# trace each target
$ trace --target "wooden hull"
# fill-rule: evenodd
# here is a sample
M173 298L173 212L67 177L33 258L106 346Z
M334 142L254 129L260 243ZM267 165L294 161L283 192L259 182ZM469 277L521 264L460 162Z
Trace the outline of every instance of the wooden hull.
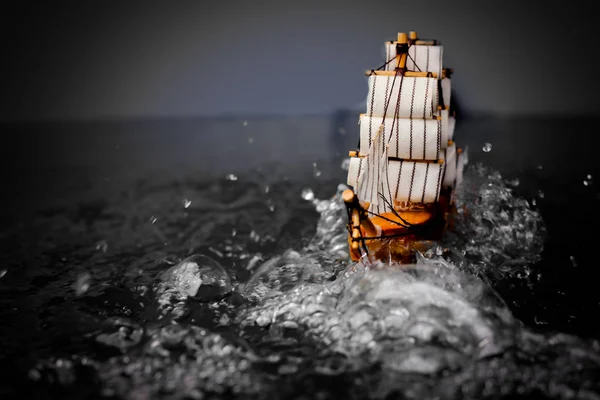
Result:
M357 240L352 238L352 234L348 235L350 254L353 261L360 260L365 245L371 257L386 262L395 262L406 264L415 262L415 251L424 252L441 239L444 232L452 223L452 218L455 211L455 207L450 200L450 192L440 195L440 201L427 210L419 210L399 211L396 216L392 213L386 213L368 218L371 223L380 232L377 238L369 237L365 228L361 225L360 231L363 239L358 240L360 246L353 245ZM401 227L398 223L401 219L411 224L410 228Z

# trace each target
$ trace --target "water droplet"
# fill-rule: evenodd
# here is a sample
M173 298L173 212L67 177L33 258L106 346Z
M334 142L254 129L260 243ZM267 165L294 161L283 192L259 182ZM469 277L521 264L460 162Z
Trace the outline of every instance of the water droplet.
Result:
M265 185L264 191L265 193L269 193L270 189L270 186L269 185Z
M232 174L228 174L226 177L227 180L233 181L237 181L238 179L238 177L236 175Z
M237 231L234 227L232 230L232 234L231 235L235 237L237 233Z
M487 142L483 145L482 150L485 152L490 152L492 148L492 144Z
M4 277L8 271L5 269L1 270L0 271L0 278Z
M37 369L33 368L28 372L28 376L31 380L36 381L38 381L40 378L41 380L41 375L39 371Z
M570 260L572 265L574 266L572 267L578 267L577 261L576 260L574 256L570 256Z
M350 158L347 158L342 161L341 168L344 170L348 170L350 165Z
M318 169L317 164L316 162L313 162L313 172L315 177L317 177L321 176L321 171Z
M245 120L244 122L243 120L243 124L241 125L246 126L248 125L248 121Z
M585 177L589 180L593 179L592 178L592 175L590 174L589 174Z
M515 187L519 185L520 183L520 182L519 178L514 178L514 179L507 182L507 184L508 184Z
M306 188L302 190L301 195L301 196L304 200L311 201L315 198L314 193L310 188Z
M77 296L79 296L83 294L89 289L91 282L91 274L90 274L86 272L79 275L73 285L73 289L74 289Z
M583 181L584 186L588 186L589 184L590 183L586 180Z
M108 246L106 240L101 240L97 242L95 248L97 251L101 251L105 253L107 252Z
M542 170L543 168L543 166L542 165L538 165L537 168L538 170Z
M345 128L341 127L338 130L338 131L341 135L345 135L346 133L346 132Z
M157 217L151 216L150 218L150 222L153 224L157 221Z
M185 199L184 198L183 203L184 208L188 208L191 204L192 203L191 200Z
M248 143L251 144L254 142L254 138L253 137L249 137L248 139Z
M545 196L543 191L539 190L538 191L538 197L540 198L544 198L544 196Z

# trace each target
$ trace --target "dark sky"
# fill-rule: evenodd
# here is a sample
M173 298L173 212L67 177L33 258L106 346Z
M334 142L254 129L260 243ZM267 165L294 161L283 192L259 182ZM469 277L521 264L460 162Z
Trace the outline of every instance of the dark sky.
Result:
M159 116L206 116L236 114L325 114L348 108L360 109L368 86L363 71L383 63L383 42L395 38L398 31L416 30L421 36L443 41L446 65L455 69L453 84L463 109L470 113L520 114L543 113L576 114L598 112L593 14L583 1L558 2L510 1L352 1L331 0L271 1L211 1L199 0L170 2L130 1L20 3L2 11L2 101L0 120L83 119Z

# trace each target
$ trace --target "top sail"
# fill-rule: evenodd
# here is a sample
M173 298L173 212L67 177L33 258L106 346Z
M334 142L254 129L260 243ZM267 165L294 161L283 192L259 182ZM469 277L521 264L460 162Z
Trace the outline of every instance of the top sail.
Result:
M438 95L438 87L436 78L396 76L384 76L375 74L368 77L369 86L369 90L367 98L367 115L374 117L382 117L386 116L393 117L397 112L397 117L402 118L418 118L422 119L433 118L436 113L439 102Z
M442 76L443 63L443 46L439 45L416 45L414 44L408 47L408 55L406 63L406 68L408 71L429 72L438 73L438 76ZM388 42L386 45L386 62L396 56L396 42ZM391 71L395 70L396 64L392 61L386 65L386 70Z

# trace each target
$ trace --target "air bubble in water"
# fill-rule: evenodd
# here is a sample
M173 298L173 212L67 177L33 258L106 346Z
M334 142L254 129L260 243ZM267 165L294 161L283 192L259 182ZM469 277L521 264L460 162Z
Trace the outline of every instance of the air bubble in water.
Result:
M492 148L492 144L490 143L485 143L483 147L482 148L483 151L486 152L490 152Z
M302 190L301 195L301 196L304 200L311 201L315 198L314 193L310 188L306 188Z

